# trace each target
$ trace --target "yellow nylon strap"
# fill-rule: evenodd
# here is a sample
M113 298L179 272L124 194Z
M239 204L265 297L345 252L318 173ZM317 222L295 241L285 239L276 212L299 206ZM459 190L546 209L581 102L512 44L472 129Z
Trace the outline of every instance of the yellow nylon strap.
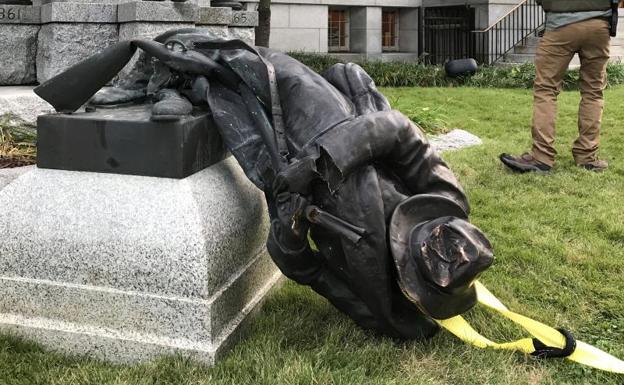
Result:
M494 310L522 327L544 344L552 347L563 348L565 344L565 337L556 329L511 311L504 306L488 289L479 282L475 282L478 299L480 303ZM516 350L528 354L535 352L531 337L507 343L496 343L483 336L471 327L469 323L460 315L446 320L437 320L438 324L465 342L481 348L488 348L511 350ZM567 358L578 363L606 371L624 374L624 362L592 346L577 340L577 344L575 352Z

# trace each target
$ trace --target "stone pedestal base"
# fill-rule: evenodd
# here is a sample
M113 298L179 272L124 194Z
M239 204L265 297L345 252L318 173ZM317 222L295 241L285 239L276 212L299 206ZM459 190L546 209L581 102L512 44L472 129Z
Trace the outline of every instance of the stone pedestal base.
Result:
M37 80L42 83L81 61L118 42L117 5L108 4L59 2L52 2L41 6L41 19L42 25L38 36L37 65Z
M229 39L239 39L243 41L252 46L255 45L255 29L248 27L231 27L227 30L229 30Z
M42 26L39 35L37 58L37 81L42 83L59 74L68 68L116 43L118 39L117 25L113 24L66 23L50 23Z
M158 1L136 1L122 4L118 6L119 36L119 40L122 41L140 38L147 39L152 39L165 32L172 30L195 27L194 23L198 16L198 8L196 4L190 3L160 2ZM122 78L131 72L137 61L142 53L138 51L120 73L120 77Z
M258 24L258 13L246 11L234 11L230 8L218 7L204 7L199 9L198 18L196 23L198 28L207 30L216 36L228 39L240 39L251 45L255 44L255 28Z
M101 108L91 112L78 112L71 114L53 114L40 116L37 123L37 167L65 170L98 172L172 178L184 178L225 159L228 154L209 111L202 108L194 108L193 112L177 120L156 122L151 120L152 105L136 105L116 108Z
M266 207L261 193L245 177L233 158L229 158L183 180L39 169L33 168L0 188L0 266L0 331L16 333L40 343L50 349L73 354L83 354L116 362L133 362L173 353L189 356L210 364L219 356L266 294L281 276L267 254L264 245L268 230Z
M37 50L37 35L40 28L39 24L40 20L40 7L17 5L0 5L0 40L2 44L0 51L0 86L7 85L35 84L36 80L36 75L35 58Z

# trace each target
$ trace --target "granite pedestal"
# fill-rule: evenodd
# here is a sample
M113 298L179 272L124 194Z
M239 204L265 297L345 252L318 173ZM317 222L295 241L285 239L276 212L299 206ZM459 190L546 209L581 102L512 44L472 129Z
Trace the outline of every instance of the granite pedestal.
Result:
M233 157L226 158L218 135L210 136L209 116L204 112L162 125L150 121L145 107L133 107L106 113L55 115L39 118L39 132L43 163L56 159L70 160L64 168L84 168L90 161L89 150L95 160L117 153L119 170L139 172L146 160L155 169L169 170L171 165L196 164L177 179L110 173L31 168L17 174L0 173L0 327L0 332L20 335L54 350L117 362L143 361L165 354L179 354L211 364L224 352L271 288L280 281L281 275L267 253L265 244L269 228L266 203L263 194L246 177Z
M97 173L39 169L33 168L0 188L0 316L0 331L13 333L35 341L53 350L119 362L143 361L164 354L180 354L211 364L237 335L241 326L281 276L267 254L264 246L268 230L266 208L261 194L245 177L233 158L229 158L182 180Z
M137 1L120 4L118 8L119 40L122 41L136 39L152 39L165 32L178 29L191 28L195 26L195 21L198 17L198 7L195 3L187 2L181 3L177 2L143 1ZM120 73L120 77L122 78L130 73L141 55L145 54L138 51Z
M118 42L119 36L117 21L117 6L113 4L79 3L66 2L53 2L42 5L41 10L41 21L42 25L38 37L36 60L38 82L42 83L57 75L73 65L93 55Z

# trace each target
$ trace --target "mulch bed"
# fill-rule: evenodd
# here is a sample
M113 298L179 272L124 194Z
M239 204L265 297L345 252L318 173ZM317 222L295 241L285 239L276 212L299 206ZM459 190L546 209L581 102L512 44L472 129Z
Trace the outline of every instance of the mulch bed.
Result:
M26 166L36 164L36 159L32 157L16 156L8 157L0 156L0 169Z

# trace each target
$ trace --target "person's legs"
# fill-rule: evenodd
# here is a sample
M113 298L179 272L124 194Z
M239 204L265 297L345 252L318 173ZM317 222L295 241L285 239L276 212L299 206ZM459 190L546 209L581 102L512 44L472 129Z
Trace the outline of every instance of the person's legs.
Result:
M536 75L534 86L534 96L532 130L533 145L531 154L535 160L552 167L554 163L556 152L554 147L557 106L557 99L566 70L578 47L579 36L575 32L574 24L552 31L546 32L539 45L535 59Z
M578 122L579 136L574 143L572 151L576 164L582 166L594 164L600 168L606 168L606 164L601 162L599 166L597 154L600 140L600 128L604 103L603 92L606 85L606 69L610 52L610 39L608 21L600 19L594 19L579 24L585 29L585 37L580 49L579 54L581 60L580 81L581 100L579 108Z
M531 153L518 156L501 153L500 160L514 172L546 172L550 170L554 163L556 152L554 147L557 104L557 99L565 73L573 56L579 47L579 36L575 34L570 25L556 30L546 32L542 38L538 47L535 60L536 70L536 76L534 84L534 96L532 133L533 143Z

